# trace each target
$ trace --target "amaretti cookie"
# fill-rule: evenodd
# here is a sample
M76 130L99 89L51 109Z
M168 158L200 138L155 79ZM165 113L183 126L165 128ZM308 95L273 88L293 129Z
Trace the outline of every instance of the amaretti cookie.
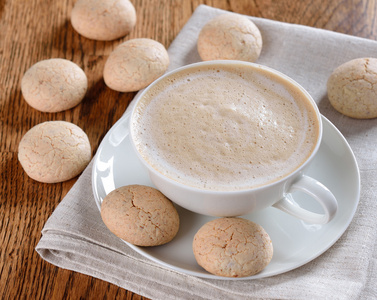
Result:
M327 88L328 98L331 104L336 110L345 115L353 118L362 119L377 118L377 58L358 58L345 63L336 68L330 76L327 83Z
M237 60L254 62L259 58L262 47L262 36L257 26L249 19L247 17L235 14L226 13L218 16L208 21L200 31L197 43L197 48L201 59L205 61L212 60Z
M269 236L263 228L259 225L246 219L240 218L220 218L211 221L203 225L196 234L193 241L193 251L198 264L211 273L219 276L232 277L241 277L250 276L258 273L264 269L272 259L273 253L273 248L271 240Z
M49 183L53 183L65 181L75 177L83 171L90 161L91 157L91 147L87 135L81 128L74 124L64 121L48 121L37 125L31 128L22 138L19 144L18 151L18 158L24 170L29 177L40 182Z
M95 40L106 41L114 40L122 37L128 34L134 27L136 23L136 12L132 3L128 0L78 0L73 7L71 14L71 23L74 29L81 35L87 38Z
M117 188L105 197L101 206L101 215L103 221L110 231L120 238L132 244L140 246L155 246L164 244L169 242L174 238L178 231L179 227L179 216L177 211L170 200L157 190L151 187L140 185L130 185Z
M43 112L57 112L69 109L79 104L86 94L88 83L86 75L82 69L77 65L69 60L56 58L39 61L26 71L21 82L21 91L27 103L34 108Z
M166 72L169 64L169 56L164 46L155 40L143 38L129 40L118 46L109 56L105 64L104 71L104 80L107 86L112 89L121 92L128 92L137 91L144 88Z

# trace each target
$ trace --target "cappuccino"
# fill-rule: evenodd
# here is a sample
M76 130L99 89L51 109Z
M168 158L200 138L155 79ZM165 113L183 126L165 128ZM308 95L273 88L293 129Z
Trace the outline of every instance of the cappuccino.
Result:
M163 78L153 85L142 97L135 108L131 121L131 133L138 152L155 170L177 182L197 188L218 191L229 191L249 189L265 185L283 178L297 169L304 163L315 149L319 135L319 122L314 104L302 90L283 77L252 64L243 64L235 62L231 64L221 64L196 66L176 72Z

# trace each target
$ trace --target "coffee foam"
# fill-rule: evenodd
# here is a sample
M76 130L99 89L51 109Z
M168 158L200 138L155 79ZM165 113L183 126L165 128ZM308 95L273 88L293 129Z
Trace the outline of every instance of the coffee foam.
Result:
M239 190L259 186L278 180L298 168L311 154L318 138L319 128L314 109L302 91L290 83L263 69L241 65L201 66L193 69L181 71L172 77L167 77L152 87L137 106L132 121L133 138L138 150L147 162L154 168L172 179L195 187L213 190Z

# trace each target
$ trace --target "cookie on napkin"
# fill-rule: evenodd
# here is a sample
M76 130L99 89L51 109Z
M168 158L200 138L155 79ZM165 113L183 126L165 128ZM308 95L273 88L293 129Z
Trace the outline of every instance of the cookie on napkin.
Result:
M327 89L329 101L336 110L345 115L353 118L362 119L369 119L377 117L377 58L359 58L348 61L335 69L329 78L327 84Z
M237 60L255 62L259 57L262 47L262 36L257 26L250 20L244 16L233 14L222 14L207 22L200 31L197 43L197 48L201 59L205 61L212 60Z

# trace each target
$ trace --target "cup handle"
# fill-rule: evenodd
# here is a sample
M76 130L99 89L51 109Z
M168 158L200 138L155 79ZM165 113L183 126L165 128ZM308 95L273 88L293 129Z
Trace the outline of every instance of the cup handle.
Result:
M290 189L287 193L291 193L295 191L301 191L311 196L320 204L324 211L324 214L319 214L305 209L301 207L293 201L289 200L287 196L283 198L273 205L274 207L279 209L289 214L305 221L309 223L318 224L325 224L332 220L336 213L338 206L335 196L331 192L328 188L321 183L314 179L308 176L302 175L297 181L292 184Z

